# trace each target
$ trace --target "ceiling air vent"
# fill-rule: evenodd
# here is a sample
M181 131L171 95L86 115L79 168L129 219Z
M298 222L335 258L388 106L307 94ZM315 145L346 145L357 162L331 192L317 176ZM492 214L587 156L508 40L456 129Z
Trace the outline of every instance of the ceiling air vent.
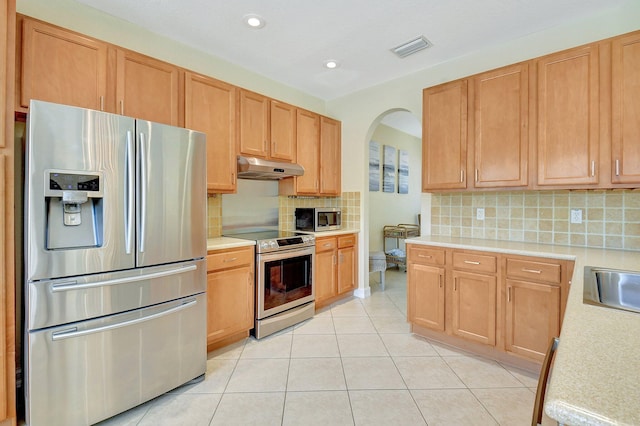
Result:
M402 58L406 57L419 51L428 48L432 46L432 43L423 36L417 38L402 44L390 50L394 53L399 57Z

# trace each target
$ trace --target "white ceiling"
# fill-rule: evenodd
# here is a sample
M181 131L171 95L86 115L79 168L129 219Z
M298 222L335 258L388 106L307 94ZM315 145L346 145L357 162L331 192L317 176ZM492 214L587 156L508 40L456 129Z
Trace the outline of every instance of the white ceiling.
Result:
M629 0L314 0L76 0L152 31L233 63L322 99L331 100L429 67L487 46L494 45L608 9L615 8ZM397 58L390 49L424 34L435 46L403 59ZM259 30L249 28L242 21L243 16L250 13L258 14L266 20L266 26ZM338 60L341 66L333 70L323 69L323 62L328 59Z

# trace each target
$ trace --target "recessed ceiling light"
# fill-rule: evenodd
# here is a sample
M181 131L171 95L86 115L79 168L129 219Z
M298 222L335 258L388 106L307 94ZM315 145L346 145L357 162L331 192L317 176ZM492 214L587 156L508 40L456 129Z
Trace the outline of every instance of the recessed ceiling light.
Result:
M324 63L325 68L332 69L339 67L339 62L335 60L326 60Z
M266 23L264 19L260 16L256 14L248 14L243 17L243 22L244 20L245 24L252 28L258 29L264 27Z

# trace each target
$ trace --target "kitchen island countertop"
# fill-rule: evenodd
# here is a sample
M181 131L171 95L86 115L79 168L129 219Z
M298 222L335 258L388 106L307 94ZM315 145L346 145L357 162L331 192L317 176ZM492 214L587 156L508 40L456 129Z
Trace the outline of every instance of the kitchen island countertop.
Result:
M593 266L640 271L640 252L490 240L435 236L424 236L405 240L409 243L463 249L490 251L502 253L574 260L575 264L559 344L547 390L545 413L563 425L640 425L640 314L584 304L583 299L583 275L585 266Z

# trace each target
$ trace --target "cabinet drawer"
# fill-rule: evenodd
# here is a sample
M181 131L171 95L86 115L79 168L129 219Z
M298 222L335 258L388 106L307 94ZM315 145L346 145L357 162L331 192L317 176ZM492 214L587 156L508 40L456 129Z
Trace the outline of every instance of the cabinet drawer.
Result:
M453 267L456 269L462 269L475 272L494 273L497 271L497 260L496 256L482 254L459 252L453 252Z
M254 247L248 247L246 248L231 250L223 250L215 252L211 252L207 256L207 270L210 271L231 268L252 263L254 258Z
M559 284L561 281L561 265L556 263L507 258L506 263L506 272L508 277L513 278L517 278L533 280Z
M445 250L443 249L424 247L418 247L412 246L409 250L409 261L422 264L441 265L445 265Z
M325 238L317 239L316 242L316 252L319 252L333 250L337 249L337 238L335 237L323 237Z
M355 245L356 243L356 235L354 234L350 235L339 236L338 239L338 248L350 247Z

